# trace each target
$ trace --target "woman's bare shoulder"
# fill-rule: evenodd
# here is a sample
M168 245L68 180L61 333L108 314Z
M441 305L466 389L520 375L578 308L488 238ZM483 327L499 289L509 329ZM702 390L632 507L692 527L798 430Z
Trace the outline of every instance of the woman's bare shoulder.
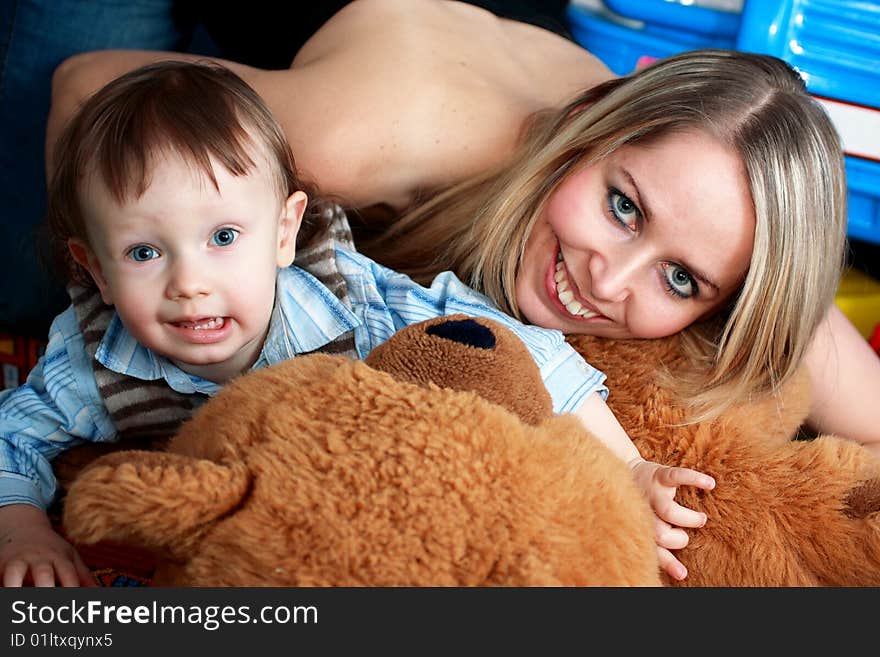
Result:
M573 92L612 76L602 62L578 45L553 32L529 24L501 18L478 6L452 0L355 0L334 15L300 49L292 63L294 69L323 64L336 59L395 62L405 70L424 73L424 67L432 68L433 73L453 77L465 74L493 80L499 85L522 86L522 91L536 88L535 94L557 96L556 101L570 96ZM353 76L370 71L351 71ZM390 81L395 77L385 74L383 78Z
M563 102L578 91L612 75L605 67L585 50L555 34L533 26L499 19L485 10L464 3L433 0L356 0L330 19L301 49L288 72L273 72L261 89L285 127L300 163L327 190L346 194L358 204L384 202L403 208L419 190L445 185L482 170L511 149L524 119L534 111Z
M354 0L332 17L305 43L288 70L262 70L222 60L262 95L286 132L300 168L328 192L342 195L358 206L387 203L401 210L422 190L440 187L467 178L496 162L514 145L525 117L540 109L560 104L576 92L611 76L611 72L587 51L556 34L531 25L503 19L473 5L449 0ZM79 55L58 69L47 135L49 145L78 101L114 76L155 59L198 57L174 53L115 51Z

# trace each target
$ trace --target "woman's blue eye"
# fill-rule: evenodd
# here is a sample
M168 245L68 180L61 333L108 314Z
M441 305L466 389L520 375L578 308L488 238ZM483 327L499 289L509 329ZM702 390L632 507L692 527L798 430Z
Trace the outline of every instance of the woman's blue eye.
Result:
M641 214L638 208L632 200L624 194L614 188L610 188L608 194L608 205L610 211L616 220L625 227L632 231L637 230L640 222Z
M664 278L668 289L670 293L678 297L687 299L697 296L699 290L696 282L686 269L677 264L669 264L664 266Z
M228 228L223 228L214 232L211 239L212 244L216 246L228 246L234 242L238 235L238 231Z
M135 262L144 262L159 257L157 250L150 246L146 245L138 245L128 250L128 254Z

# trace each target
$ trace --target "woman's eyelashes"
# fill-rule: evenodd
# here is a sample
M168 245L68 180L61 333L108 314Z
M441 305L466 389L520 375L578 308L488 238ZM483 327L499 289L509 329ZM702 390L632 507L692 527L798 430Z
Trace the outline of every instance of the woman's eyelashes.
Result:
M674 263L664 263L662 266L664 283L669 293L676 297L683 299L696 298L699 294L699 288L697 282L686 269L681 266Z
M607 198L608 209L613 219L619 224L631 232L636 232L642 224L642 213L633 201L623 193L614 187L609 187Z
M613 220L625 229L633 233L638 232L643 222L643 215L637 205L624 193L613 187L609 187L607 198L608 209ZM676 298L685 299L696 298L700 292L697 282L685 268L675 263L664 263L661 265L663 282L668 292Z

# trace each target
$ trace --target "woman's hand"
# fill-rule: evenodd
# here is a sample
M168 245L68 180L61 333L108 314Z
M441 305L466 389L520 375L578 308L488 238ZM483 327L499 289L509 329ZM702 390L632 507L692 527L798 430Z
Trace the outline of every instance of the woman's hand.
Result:
M673 555L672 550L684 548L688 543L688 535L681 527L696 528L704 526L707 519L706 514L683 507L674 500L678 485L689 485L708 490L714 489L715 482L712 477L691 469L667 466L637 458L628 463L637 484L647 498L655 515L655 538L657 545L660 567L674 579L681 580L687 576L687 568Z

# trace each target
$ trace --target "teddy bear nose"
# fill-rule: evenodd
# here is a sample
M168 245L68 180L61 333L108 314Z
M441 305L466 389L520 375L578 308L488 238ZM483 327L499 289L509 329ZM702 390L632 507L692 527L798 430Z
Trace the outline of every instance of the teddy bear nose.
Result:
M489 328L472 319L464 319L462 320L451 320L429 326L426 331L427 334L450 340L462 344L489 350L494 348L496 343L495 335Z

